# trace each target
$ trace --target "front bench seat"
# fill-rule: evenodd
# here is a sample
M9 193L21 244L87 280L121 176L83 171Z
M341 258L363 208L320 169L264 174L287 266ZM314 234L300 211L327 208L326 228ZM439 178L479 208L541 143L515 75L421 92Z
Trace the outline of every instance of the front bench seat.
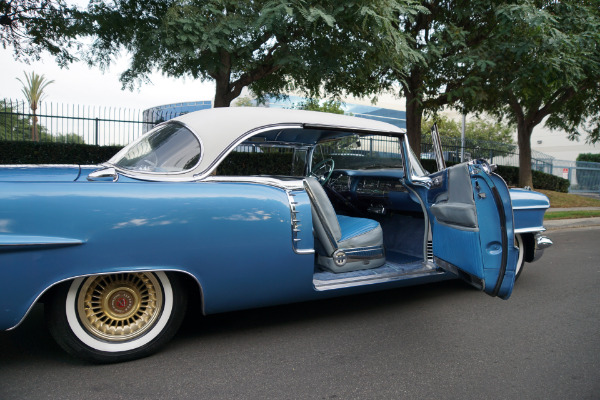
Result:
M379 267L385 263L385 255L383 243L383 234L380 224L376 221L369 219L337 215L323 188L315 177L307 177L305 181L305 187L312 205L312 217L314 230L316 238L315 249L318 255L317 263L330 271L338 273Z

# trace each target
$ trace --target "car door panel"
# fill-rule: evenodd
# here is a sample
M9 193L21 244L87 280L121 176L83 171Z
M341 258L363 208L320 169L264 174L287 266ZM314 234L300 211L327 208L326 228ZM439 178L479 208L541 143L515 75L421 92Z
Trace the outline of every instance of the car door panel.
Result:
M517 253L514 247L514 235L511 205L507 187L499 176L485 172L478 164L460 164L447 169L447 191L436 196L434 204L430 204L432 219L433 254L439 266L466 280L478 288L493 296L508 298L512 290Z

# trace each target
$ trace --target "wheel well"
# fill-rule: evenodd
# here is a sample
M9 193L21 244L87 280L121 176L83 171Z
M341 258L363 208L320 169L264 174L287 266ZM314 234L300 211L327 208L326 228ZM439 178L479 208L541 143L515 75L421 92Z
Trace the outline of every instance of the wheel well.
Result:
M528 262L532 262L534 260L535 252L535 238L533 233L523 233L521 235L523 242L525 252L524 253L524 261Z
M167 271L169 270L163 271L178 278L181 282L187 293L189 307L203 310L202 298L203 299L201 286L197 280L190 274L178 271ZM43 303L47 301L52 297L54 292L62 285L69 284L76 278L72 278L65 281L60 282L53 285L43 293L41 297L37 301L37 303Z

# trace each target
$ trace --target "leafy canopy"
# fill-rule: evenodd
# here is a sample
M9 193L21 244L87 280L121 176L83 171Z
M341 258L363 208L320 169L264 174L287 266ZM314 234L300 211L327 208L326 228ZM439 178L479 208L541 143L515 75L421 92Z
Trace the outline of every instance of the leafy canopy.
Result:
M87 34L95 39L88 58L91 63L102 66L110 64L112 57L124 49L131 54L131 64L121 77L123 84L129 87L148 81L149 73L156 69L171 77L189 76L202 80L214 80L216 84L215 106L228 106L248 85L259 97L298 88L314 94L322 90L338 95L343 90L362 94L379 90L375 76L383 57L408 58L419 57L407 46L407 40L396 28L398 15L414 13L418 7L410 0L359 0L350 2L305 0L152 0L141 2L137 0L121 0L113 3L105 0L93 0L88 8L87 18L93 22Z
M71 50L79 48L79 44L75 39L80 29L77 11L74 7L68 7L63 0L0 0L0 43L4 49L12 48L14 58L27 62L39 59L42 52L47 51L56 58L59 65L63 66L75 60Z

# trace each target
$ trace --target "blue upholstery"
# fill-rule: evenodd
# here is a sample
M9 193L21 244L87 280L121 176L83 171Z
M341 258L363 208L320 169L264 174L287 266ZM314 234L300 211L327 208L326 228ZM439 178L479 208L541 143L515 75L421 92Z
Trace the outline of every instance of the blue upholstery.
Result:
M362 218L350 217L341 215L337 215L338 222L342 233L342 235L339 241L342 242L349 239L365 234L375 229L379 226L378 222L370 219Z
M379 267L385 263L385 252L383 244L383 233L380 224L376 221L369 219L337 215L323 188L314 177L307 177L305 183L306 189L311 201L313 225L315 236L315 249L318 255L317 263L328 270L338 273Z

